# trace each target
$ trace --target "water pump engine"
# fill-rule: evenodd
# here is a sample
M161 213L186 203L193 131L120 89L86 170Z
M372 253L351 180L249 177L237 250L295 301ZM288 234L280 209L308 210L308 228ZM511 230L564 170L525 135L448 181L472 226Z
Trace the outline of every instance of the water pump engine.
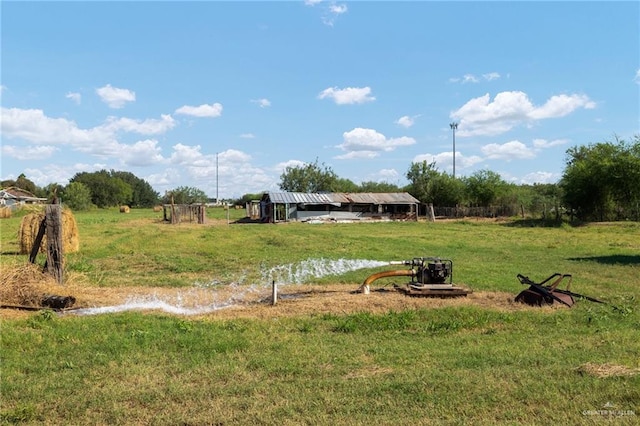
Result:
M406 276L411 277L410 282L402 286L393 284L395 289L407 295L414 296L425 296L450 297L465 296L473 291L465 287L455 285L452 283L453 275L453 267L451 259L443 259L436 257L417 257L410 260L396 261L389 262L390 265L402 265L409 266L410 269L385 271L374 274L368 277L360 287L360 291L364 293L368 293L370 284L377 279L398 276Z

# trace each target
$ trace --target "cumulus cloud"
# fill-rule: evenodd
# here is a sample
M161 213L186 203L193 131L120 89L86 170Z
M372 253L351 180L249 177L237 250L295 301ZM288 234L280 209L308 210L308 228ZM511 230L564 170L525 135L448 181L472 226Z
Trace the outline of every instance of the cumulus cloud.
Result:
M485 80L490 81L492 81L500 78L500 74L496 72L490 72L492 73L487 73L482 76Z
M46 145L22 147L18 147L11 145L2 145L1 150L3 157L8 157L20 160L28 160L32 161L45 159L51 157L58 148L53 146Z
M287 160L289 161L277 163L274 169L274 170L280 174L285 171L287 167L295 168L298 167L303 167L309 163L306 163L306 162L298 160Z
M395 179L399 177L401 175L394 169L381 169L378 173L381 179L385 180L390 179Z
M161 153L161 149L158 145L158 141L154 140L143 140L130 145L121 145L121 149L119 158L122 165L140 167L161 163L165 161Z
M414 139L410 137L389 138L373 129L359 128L354 128L353 130L343 133L343 143L337 146L348 153L335 158L343 159L366 158L372 158L377 156L380 151L392 151L398 147L412 145L416 143Z
M531 185L537 183L541 184L554 183L558 181L561 177L561 174L557 173L548 172L540 171L529 173L519 179L519 184L527 184Z
M209 117L214 118L218 117L222 114L223 106L219 103L215 103L211 104L203 104L199 106L188 106L186 105L179 108L175 111L176 114L192 116L197 117Z
M515 140L501 144L494 143L485 145L480 149L487 159L510 161L514 159L530 159L536 156L535 152L520 141Z
M259 99L252 100L249 102L256 104L262 108L270 107L271 106L271 102L267 99L266 98L263 98Z
M70 99L79 105L81 102L81 94L79 93L74 92L70 92L65 95L66 99Z
M486 73L479 77L475 75L470 73L466 74L462 77L453 77L448 80L452 83L463 83L461 84L470 83L478 83L482 80L488 81L492 81L501 78L500 74L496 72L489 72L491 73Z
M163 114L160 119L152 119L138 120L122 117L123 118L109 117L108 116L107 121L102 127L113 132L121 131L128 132L133 132L141 134L148 135L164 133L176 126L175 120L169 115Z
M342 89L335 87L331 87L322 91L318 96L319 99L327 99L325 98L333 99L335 103L339 105L348 104L360 104L373 101L377 98L371 96L371 87L365 87L361 88L353 87L349 87Z
M411 127L415 124L415 120L418 116L403 116L401 117L395 121L395 124L397 124L403 127L407 128Z
M122 108L127 102L132 102L136 100L135 92L125 89L112 87L109 83L107 85L100 88L96 89L96 92L103 102L104 102L110 107L116 109Z
M11 139L23 139L31 143L44 144L67 144L76 145L86 143L93 141L97 142L112 137L105 130L100 128L86 129L80 129L75 122L62 118L53 118L46 116L42 110L36 109L2 108L1 111L2 117L1 126L1 130L3 137Z
M489 94L469 100L465 105L450 114L451 118L459 121L459 130L457 134L461 136L490 135L496 135L504 133L518 125L544 119L563 117L580 108L589 109L595 108L596 104L585 95L574 94L570 95L557 95L550 98L541 106L535 106L524 92L517 91L499 92L492 102Z
M415 156L412 162L420 162L425 161L429 163L435 162L436 167L440 170L453 170L453 153L449 151L447 152L442 152L438 154L432 154L428 153ZM462 152L456 151L456 169L458 170L470 168L484 161L482 157L474 155L467 157Z
M534 148L539 149L549 148L551 147L563 145L568 143L570 141L566 139L557 139L549 141L544 139L535 139L534 138L533 143Z
M393 138L389 139L384 135L372 129L360 128L354 128L353 130L343 133L344 143L339 146L348 151L364 150L385 151L390 151L399 146L403 146L415 144L415 139L408 137Z
M29 143L41 145L40 149L29 148L41 154L52 153L52 146L69 146L74 150L102 158L114 158L125 164L141 165L154 163L162 160L155 140L138 141L130 144L121 143L118 139L118 133L158 134L168 131L175 125L175 121L168 115L163 115L161 119L134 120L127 118L119 118L109 117L103 124L87 129L80 128L75 122L62 118L53 118L46 116L42 110L32 109L2 108L2 114L1 131L4 138L11 139L20 139Z
M640 70L639 68L636 72L635 76L633 80L635 82L638 84L640 84Z

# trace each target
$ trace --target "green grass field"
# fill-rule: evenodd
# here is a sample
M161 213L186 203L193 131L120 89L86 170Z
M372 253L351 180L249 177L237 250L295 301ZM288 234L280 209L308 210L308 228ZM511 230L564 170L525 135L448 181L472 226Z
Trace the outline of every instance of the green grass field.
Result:
M0 423L9 424L297 425L430 424L637 424L640 414L640 306L637 296L640 285L640 223L626 223L541 227L519 221L498 222L478 221L397 223L245 225L227 224L227 212L217 209L207 213L217 221L206 225L161 223L161 213L138 210L125 214L110 210L76 214L80 238L80 252L67 255L67 274L87 286L103 288L148 287L191 287L197 282L264 284L264 269L311 259L403 260L427 255L453 259L455 280L481 292L510 292L514 296L524 288L516 279L518 272L538 281L556 272L573 274L572 291L608 301L620 310L580 299L573 308L504 310L499 308L453 305L436 308L324 313L263 319L176 316L157 312L128 312L89 316L64 315L43 311L14 316L2 311ZM0 221L2 271L25 262L27 256L16 254L20 216ZM360 270L308 280L313 285L343 284L346 290L355 289L372 270ZM231 222L243 215L243 211L229 211Z

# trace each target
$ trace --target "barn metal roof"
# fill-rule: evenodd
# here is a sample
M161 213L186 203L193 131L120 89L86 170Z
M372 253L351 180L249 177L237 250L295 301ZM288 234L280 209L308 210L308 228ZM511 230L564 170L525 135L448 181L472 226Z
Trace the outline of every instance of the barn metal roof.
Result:
M420 202L408 193L405 192L401 193L312 193L290 192L268 192L268 198L272 203L285 204L330 204L334 205L349 204L396 204L416 204Z

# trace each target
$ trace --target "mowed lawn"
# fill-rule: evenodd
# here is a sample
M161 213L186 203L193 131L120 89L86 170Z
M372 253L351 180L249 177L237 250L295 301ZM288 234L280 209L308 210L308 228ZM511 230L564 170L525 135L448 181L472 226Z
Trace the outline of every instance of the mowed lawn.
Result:
M342 224L233 224L243 211L209 210L209 224L162 224L161 213L141 209L124 214L111 210L75 214L80 238L80 251L66 255L66 277L77 285L100 288L188 288L204 282L238 286L265 285L264 271L279 265L295 264L311 259L363 259L383 261L432 256L453 259L455 280L479 292L517 293L524 289L515 276L522 273L537 282L556 272L573 275L571 290L609 303L617 308L580 299L574 307L513 309L441 303L437 308L419 307L379 311L335 312L264 318L202 316L190 317L151 311L82 316L43 311L16 315L1 311L0 422L7 424L298 425L437 424L637 424L640 414L640 306L637 296L640 285L640 223L616 223L541 227L532 222L469 220L462 221ZM0 220L2 274L27 261L26 256L17 254L20 217ZM351 291L379 267L307 279L302 285L340 285Z

